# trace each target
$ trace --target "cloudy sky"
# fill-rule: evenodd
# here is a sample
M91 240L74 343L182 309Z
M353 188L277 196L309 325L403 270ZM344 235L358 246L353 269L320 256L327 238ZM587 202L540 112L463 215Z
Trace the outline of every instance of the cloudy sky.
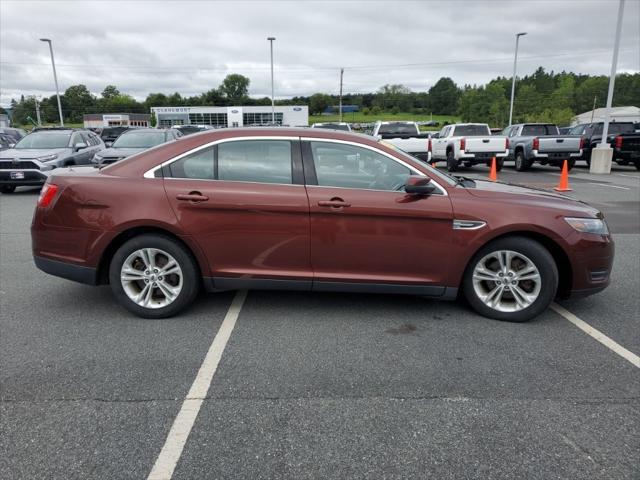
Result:
M344 88L346 92L371 92L388 83L401 83L416 91L427 90L439 77L448 76L459 84L485 82L497 76L511 76L515 32L529 32L520 42L519 74L532 73L539 64L548 69L594 74L609 74L618 0L396 1L392 0L258 1L182 1L0 0L0 105L6 106L11 99L24 95L52 95L54 88L47 45L37 39L52 38L61 91L80 82L97 94L109 83L141 100L150 92L197 94L217 86L228 73L240 73L250 78L250 96L270 96L269 49L268 36L275 36L274 53L276 97L287 97L321 92L338 93L340 67L345 67ZM640 72L640 0L626 0L618 71Z

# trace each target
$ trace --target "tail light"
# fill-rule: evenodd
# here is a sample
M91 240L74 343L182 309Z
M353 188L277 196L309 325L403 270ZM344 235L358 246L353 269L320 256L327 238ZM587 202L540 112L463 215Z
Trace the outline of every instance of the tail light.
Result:
M580 139L579 148L581 151L584 147L585 141L584 137L581 137Z
M428 152L432 152L432 141L430 138L428 141Z
M507 137L505 140L505 150L508 150L510 145L509 140Z
M460 150L462 151L466 151L466 140L465 138L461 138L460 141Z
M532 149L535 150L539 150L539 137L538 139L537 137L533 139L532 145Z
M55 197L57 193L59 188L57 185L53 184L46 183L41 190L39 198L37 203L38 207L45 208L49 206Z
M620 149L622 148L623 142L623 137L619 135L617 137L616 135L614 142L615 148Z

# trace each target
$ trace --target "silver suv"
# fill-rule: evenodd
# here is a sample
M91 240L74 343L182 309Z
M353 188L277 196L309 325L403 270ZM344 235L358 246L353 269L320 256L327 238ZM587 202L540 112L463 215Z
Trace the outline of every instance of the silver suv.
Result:
M37 129L24 137L12 148L0 152L0 193L11 193L19 186L38 186L43 184L54 169L74 165L90 164L94 154L104 148L104 143L96 134L88 130L57 128L50 129Z

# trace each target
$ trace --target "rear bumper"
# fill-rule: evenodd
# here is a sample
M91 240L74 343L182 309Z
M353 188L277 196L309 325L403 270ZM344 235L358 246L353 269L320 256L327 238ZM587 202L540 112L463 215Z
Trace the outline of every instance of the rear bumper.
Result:
M94 285L98 285L97 269L49 259L38 256L34 256L34 261L37 268L49 274L84 284Z
M559 152L555 152L543 153L536 150L531 151L531 158L536 159L558 160L571 159L577 159L582 157L583 153L581 150L577 152L575 151Z

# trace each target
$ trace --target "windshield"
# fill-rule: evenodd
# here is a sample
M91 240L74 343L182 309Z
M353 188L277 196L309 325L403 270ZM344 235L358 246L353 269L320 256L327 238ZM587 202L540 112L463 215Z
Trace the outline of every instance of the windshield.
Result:
M453 136L487 136L491 134L488 125L460 125L455 127L454 134Z
M58 132L34 132L24 137L16 144L15 149L45 149L64 148L68 146L71 134L71 132L66 132L62 133Z
M165 142L165 131L160 131L158 132L132 132L123 134L113 143L113 148L149 148Z
M536 136L555 135L559 135L558 129L556 125L525 125L522 130L522 136Z
M415 124L399 123L390 123L388 124L381 124L378 131L378 134L415 134L418 132L417 128Z

